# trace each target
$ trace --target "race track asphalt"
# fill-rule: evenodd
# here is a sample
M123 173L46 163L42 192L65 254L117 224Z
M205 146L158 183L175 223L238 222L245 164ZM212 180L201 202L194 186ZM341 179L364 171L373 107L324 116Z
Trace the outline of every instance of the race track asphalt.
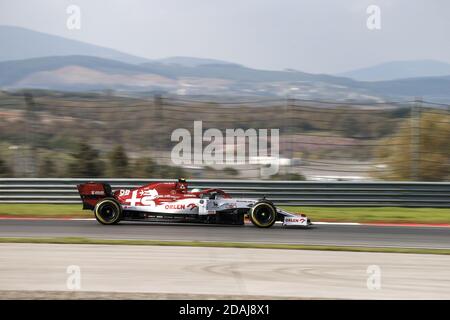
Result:
M352 225L316 225L309 229L286 228L278 225L268 229L260 229L251 225L239 226L229 226L181 224L159 224L140 222L122 222L118 225L108 226L101 225L94 220L17 220L7 219L0 221L0 237L82 237L100 239L134 239L176 241L205 241L289 244L324 245L353 246L380 247L427 248L437 249L441 248L450 249L450 228L442 227L411 227Z

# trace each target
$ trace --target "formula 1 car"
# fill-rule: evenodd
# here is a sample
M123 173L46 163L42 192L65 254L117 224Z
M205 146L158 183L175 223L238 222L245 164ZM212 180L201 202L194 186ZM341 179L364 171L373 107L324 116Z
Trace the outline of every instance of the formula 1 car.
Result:
M188 192L188 185L185 179L178 179L178 182L160 182L152 183L133 189L118 189L113 192L110 185L105 183L91 182L80 184L77 187L83 203L83 209L92 210L98 222L107 225L115 224L122 220L131 221L164 221L243 225L246 217L256 226L262 228L271 227L276 221L280 221L286 226L293 225L307 227L312 223L304 214L296 215L277 208L272 202L266 199L243 199L233 198L225 192L219 189L192 190Z

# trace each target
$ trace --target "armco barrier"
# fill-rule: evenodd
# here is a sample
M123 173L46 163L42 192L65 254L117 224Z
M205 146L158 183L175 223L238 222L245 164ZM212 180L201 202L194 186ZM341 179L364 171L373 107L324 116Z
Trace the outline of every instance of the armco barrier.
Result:
M260 198L265 197L280 205L319 206L387 206L410 207L450 207L450 183L444 182L439 183L429 182L323 182L301 181L262 181L252 180L248 181L234 180L189 180L190 188L220 188L234 196L239 197ZM57 179L48 178L40 179L16 178L2 178L0 182L0 203L21 203L76 204L81 202L76 189L76 184L91 181L100 181L110 183L113 189L136 187L154 181L175 181L163 179Z

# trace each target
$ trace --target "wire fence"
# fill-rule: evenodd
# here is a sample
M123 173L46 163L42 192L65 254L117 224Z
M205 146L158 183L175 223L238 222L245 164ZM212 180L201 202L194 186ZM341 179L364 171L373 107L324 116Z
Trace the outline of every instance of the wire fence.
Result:
M269 166L271 159L250 159L249 140L231 145L225 139L227 129L279 130L277 163L279 167L277 173L266 178L285 180L391 180L448 181L450 174L450 124L449 105L419 100L376 102L339 102L291 99L227 100L218 98L152 95L148 97L121 96L108 93L66 93L42 91L0 92L0 177L68 177L97 176L137 178L174 178L180 174L195 178L261 178L261 168ZM215 128L224 135L222 146L213 153L238 153L239 149L245 150L246 160L242 163L198 163L174 165L172 150L179 141L173 141L172 134L176 129L185 128L194 141L194 121L201 121L201 149L192 152L192 160L196 157L195 152L204 152L210 142L203 136L206 130ZM267 136L268 155L274 155L273 141ZM80 143L89 146L85 151L79 148ZM119 145L125 153L116 152ZM90 168L98 167L94 175Z

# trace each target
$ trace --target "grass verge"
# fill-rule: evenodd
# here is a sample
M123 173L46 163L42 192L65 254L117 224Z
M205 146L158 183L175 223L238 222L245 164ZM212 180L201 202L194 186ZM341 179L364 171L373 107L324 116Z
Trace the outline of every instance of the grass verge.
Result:
M364 222L406 223L450 224L450 208L411 208L389 207L282 207L286 210L295 213L303 213L307 215L314 221L356 222Z
M286 206L281 208L291 212L305 213L314 221L358 222L375 222L398 223L438 223L446 224L450 223L450 208L425 208L369 207L290 207ZM86 218L94 217L91 212L81 210L81 204L66 205L64 204L0 204L0 216L23 217L61 218L65 217Z
M57 217L61 218L68 217L73 217L82 218L93 217L92 212L82 210L82 204L0 204L0 216L23 217L37 217L48 218Z
M435 249L413 248L370 247L343 246L315 245L287 244L242 243L236 242L215 242L193 241L173 241L143 240L97 239L78 237L42 238L6 238L0 238L0 243L35 243L58 244L81 244L104 245L135 245L156 246L211 247L236 248L271 249L300 250L344 251L357 252L371 252L394 253L434 254L439 254L450 255L450 249Z

